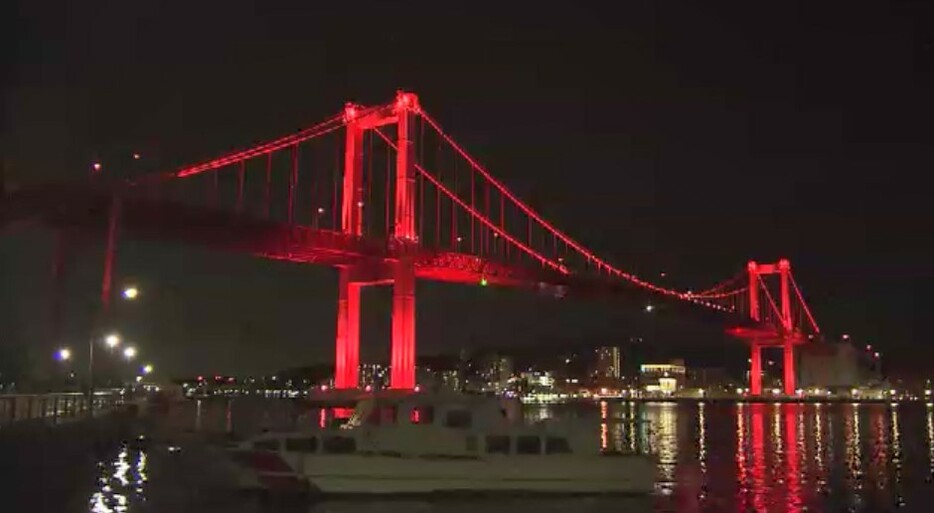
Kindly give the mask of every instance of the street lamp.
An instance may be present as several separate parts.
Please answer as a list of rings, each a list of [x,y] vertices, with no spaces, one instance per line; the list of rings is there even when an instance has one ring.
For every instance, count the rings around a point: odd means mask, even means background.
[[[152,373],[154,369],[154,368],[151,364],[147,364],[142,367],[143,374],[147,375]]]
[[[134,300],[138,297],[139,293],[139,289],[135,286],[129,286],[124,289],[122,294],[125,299],[130,300]]]
[[[70,349],[66,348],[60,348],[56,353],[56,358],[60,361],[66,361],[70,360],[72,355]]]
[[[116,334],[108,334],[104,339],[105,344],[112,349],[118,346],[121,342],[120,337]]]
[[[133,358],[137,355],[137,351],[135,347],[130,346],[125,348],[123,353],[125,358],[128,360],[134,359]]]
[[[645,306],[645,311],[650,313],[651,312],[654,310],[654,306],[650,304],[649,304]]]

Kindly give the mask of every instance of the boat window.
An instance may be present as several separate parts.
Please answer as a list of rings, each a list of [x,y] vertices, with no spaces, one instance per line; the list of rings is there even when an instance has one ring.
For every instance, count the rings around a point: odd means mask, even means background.
[[[432,424],[434,420],[434,407],[430,406],[419,406],[412,409],[410,413],[410,422],[413,424]]]
[[[510,440],[509,436],[503,435],[486,435],[486,452],[490,454],[509,454],[510,450]]]
[[[267,439],[265,440],[260,440],[254,441],[252,445],[254,449],[259,450],[278,451],[280,447],[279,439]]]
[[[571,449],[567,439],[563,437],[556,437],[548,436],[545,441],[545,450],[546,454],[572,453]]]
[[[313,437],[309,438],[287,438],[285,444],[286,451],[293,452],[297,452],[312,453],[317,452],[317,438]]]
[[[333,436],[324,438],[322,444],[323,452],[333,454],[341,454],[352,453],[356,451],[356,441],[353,437]]]
[[[445,423],[445,427],[458,428],[469,428],[472,423],[472,416],[470,411],[464,410],[451,410],[446,412]]]
[[[536,436],[525,435],[516,437],[516,454],[541,454],[540,438]]]
[[[383,424],[391,425],[396,423],[397,419],[397,406],[393,405],[381,408],[381,420]]]

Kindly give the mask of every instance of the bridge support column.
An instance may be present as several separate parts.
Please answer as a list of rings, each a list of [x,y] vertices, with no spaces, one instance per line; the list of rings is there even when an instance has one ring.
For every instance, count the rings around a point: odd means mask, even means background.
[[[756,396],[761,396],[762,392],[762,377],[761,346],[757,341],[753,341],[751,345],[750,370],[750,376],[749,378],[751,395]]]
[[[398,261],[393,271],[392,341],[391,352],[391,377],[390,386],[394,389],[412,389],[416,386],[415,377],[415,336],[416,332],[415,319],[415,275],[414,262],[410,256],[403,256]]]
[[[783,382],[785,395],[792,396],[796,394],[796,376],[794,352],[794,346],[790,340],[785,340],[783,347],[783,369],[784,377]]]
[[[340,268],[339,273],[339,292],[336,336],[335,387],[340,389],[357,388],[359,383],[358,379],[359,363],[360,289],[361,285],[352,281],[351,268]]]

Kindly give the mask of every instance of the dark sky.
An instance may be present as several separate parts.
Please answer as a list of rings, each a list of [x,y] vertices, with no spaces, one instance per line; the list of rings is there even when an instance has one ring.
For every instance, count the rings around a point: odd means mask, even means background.
[[[750,259],[768,261],[787,256],[825,331],[875,343],[898,367],[931,360],[928,318],[934,281],[930,171],[934,162],[934,28],[926,2],[605,2],[603,8],[577,6],[572,2],[327,2],[227,2],[19,2],[5,18],[2,155],[8,184],[83,177],[94,158],[115,161],[139,150],[148,169],[165,170],[312,124],[337,112],[346,100],[383,103],[402,87],[418,92],[426,109],[506,183],[553,222],[618,265],[648,275],[664,270],[674,285],[699,287],[735,273]],[[336,292],[334,271],[209,253],[195,249],[124,241],[120,251],[120,280],[137,282],[145,289],[141,303],[121,306],[123,329],[166,372],[258,372],[332,358]],[[522,345],[620,341],[634,333],[649,335],[647,342],[670,348],[704,347],[703,337],[679,321],[660,326],[619,312],[612,304],[554,302],[515,292],[429,284],[419,289],[419,348],[427,354],[464,345]],[[0,242],[0,343],[9,351],[26,346],[40,359],[48,325],[50,234],[34,230],[5,235]],[[75,258],[68,288],[66,343],[82,341],[100,270],[99,249]],[[367,291],[363,331],[364,359],[380,359],[388,353],[389,291]]]

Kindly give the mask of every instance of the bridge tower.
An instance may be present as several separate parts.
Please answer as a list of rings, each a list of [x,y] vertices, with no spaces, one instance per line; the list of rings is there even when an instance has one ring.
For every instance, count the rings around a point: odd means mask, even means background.
[[[410,389],[415,387],[415,283],[414,250],[418,242],[415,221],[415,161],[414,142],[411,136],[415,116],[420,108],[415,94],[400,91],[391,107],[368,112],[353,104],[346,104],[344,114],[346,129],[345,156],[341,218],[341,231],[348,236],[362,237],[363,201],[363,138],[365,131],[396,123],[397,138],[394,223],[391,243],[397,258],[385,269],[362,269],[358,267],[342,267],[339,271],[339,291],[336,339],[335,387],[341,389],[358,387],[359,351],[360,291],[362,286],[392,282],[393,289],[392,312],[391,370],[390,383],[393,389]]]
[[[768,346],[780,346],[783,351],[783,390],[786,395],[794,395],[796,391],[796,378],[794,345],[800,341],[800,333],[795,332],[792,314],[790,286],[791,268],[789,260],[783,258],[774,264],[760,264],[751,260],[747,265],[748,279],[749,316],[752,320],[758,322],[763,320],[760,304],[760,287],[764,287],[763,275],[778,274],[780,287],[780,327],[777,337],[758,334],[751,335],[750,378],[750,391],[752,395],[761,395],[762,391],[761,378],[762,374],[761,353],[762,348]],[[771,297],[765,289],[766,298],[771,302]],[[770,305],[775,306],[773,301]]]

